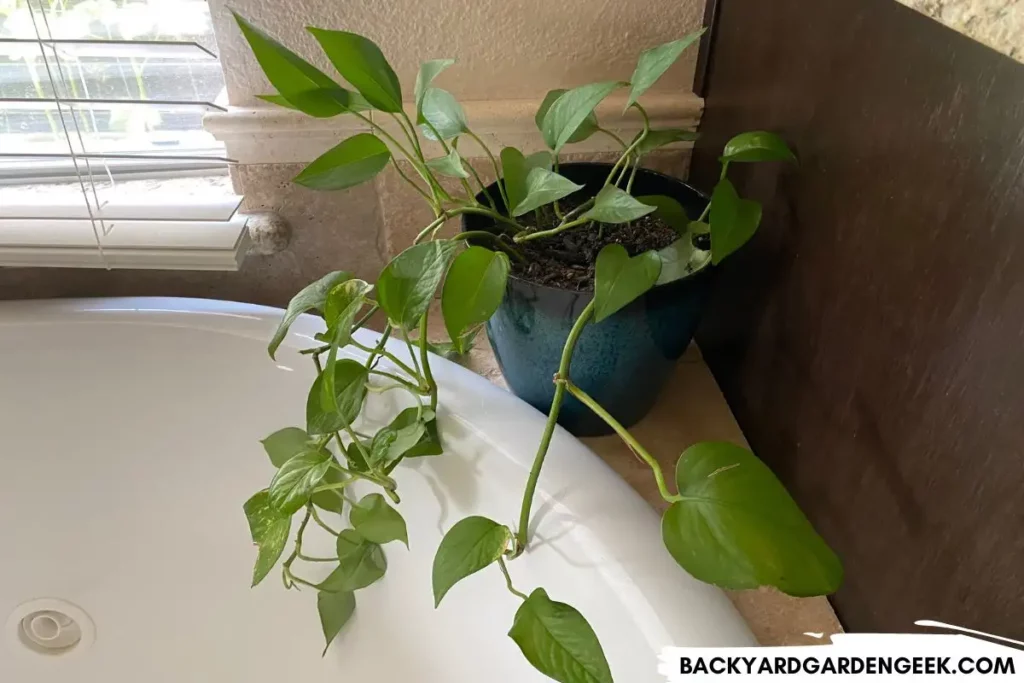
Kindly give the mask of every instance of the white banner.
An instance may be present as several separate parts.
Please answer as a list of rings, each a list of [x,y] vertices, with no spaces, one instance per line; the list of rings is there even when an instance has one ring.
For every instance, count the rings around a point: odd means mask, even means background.
[[[844,682],[943,679],[969,682],[1024,681],[1024,650],[974,637],[980,636],[1022,647],[1024,643],[938,622],[918,621],[917,625],[938,627],[958,631],[963,634],[835,634],[828,645],[780,647],[712,648],[667,647],[660,654],[659,672],[671,683],[717,682],[780,679],[796,682],[818,680],[823,676],[841,678]]]

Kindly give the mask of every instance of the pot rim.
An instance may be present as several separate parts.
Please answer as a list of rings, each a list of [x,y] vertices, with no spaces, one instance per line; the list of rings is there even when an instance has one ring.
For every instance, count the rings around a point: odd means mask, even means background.
[[[593,297],[595,290],[575,290],[549,285],[537,283],[513,274],[510,269],[507,279],[524,285],[554,292],[559,292],[571,295]],[[661,178],[686,187],[706,201],[710,202],[709,196],[689,183],[681,179],[673,177],[661,172],[640,167],[638,174],[642,173]],[[650,291],[677,285],[691,280],[702,274],[711,272],[717,267],[710,261],[705,267],[676,280],[652,287]],[[558,168],[575,167],[602,167],[609,170],[614,164],[606,162],[584,161],[560,163]],[[466,215],[462,215],[460,223],[462,232],[466,232]],[[482,201],[483,191],[474,196],[478,201]],[[497,181],[486,186],[488,190],[495,188]]]

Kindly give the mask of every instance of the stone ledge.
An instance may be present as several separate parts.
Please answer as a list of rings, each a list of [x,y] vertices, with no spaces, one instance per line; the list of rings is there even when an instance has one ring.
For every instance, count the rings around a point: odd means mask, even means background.
[[[368,130],[367,124],[351,116],[317,119],[289,109],[269,106],[252,108],[232,108],[225,112],[212,112],[205,117],[203,127],[226,145],[228,156],[242,164],[277,163],[305,163],[311,161],[344,138]],[[540,100],[491,100],[462,102],[472,129],[495,151],[505,146],[514,146],[527,153],[541,150],[543,144],[533,118]],[[652,128],[678,128],[695,129],[703,111],[703,100],[692,93],[651,93],[644,97]],[[597,110],[603,125],[621,137],[633,137],[641,128],[641,119],[634,109],[623,115],[626,93],[608,97]],[[606,135],[596,135],[565,150],[574,153],[610,152],[617,149],[617,144]],[[472,140],[466,140],[459,150],[467,157],[484,156]],[[402,135],[389,116],[380,125],[397,137]],[[433,156],[441,155],[440,148],[436,147],[427,153]]]

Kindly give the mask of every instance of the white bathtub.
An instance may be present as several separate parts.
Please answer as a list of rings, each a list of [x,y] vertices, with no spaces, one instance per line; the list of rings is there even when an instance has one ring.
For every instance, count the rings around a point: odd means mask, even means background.
[[[305,397],[314,372],[308,359],[297,354],[323,326],[319,318],[302,317],[273,363],[264,350],[281,311],[241,304],[184,299],[111,299],[0,304],[0,574],[0,681],[7,683],[244,683],[316,682],[489,683],[548,680],[532,669],[506,634],[518,605],[495,567],[480,572],[454,587],[438,610],[432,606],[431,561],[443,533],[465,515],[482,514],[513,525],[544,417],[517,399],[457,365],[434,358],[442,408],[439,416],[447,455],[420,459],[395,470],[412,547],[387,546],[388,571],[385,579],[358,593],[358,611],[324,657],[313,591],[285,591],[276,571],[254,590],[249,588],[254,555],[241,504],[268,483],[273,471],[257,440],[282,427],[303,424]],[[528,553],[509,564],[519,590],[544,586],[552,598],[573,604],[596,629],[618,683],[658,682],[657,654],[664,645],[733,645],[753,643],[752,635],[722,592],[691,579],[662,548],[657,514],[586,447],[559,429],[540,483],[535,510],[536,538]],[[39,610],[68,614],[81,628],[81,641],[59,655],[45,654],[20,632],[24,617]]]

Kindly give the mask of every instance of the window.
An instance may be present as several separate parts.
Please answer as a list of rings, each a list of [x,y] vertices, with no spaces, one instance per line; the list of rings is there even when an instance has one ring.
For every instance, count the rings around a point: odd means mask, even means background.
[[[0,0],[0,265],[25,265],[233,269],[245,246],[244,219],[235,214],[241,199],[232,192],[223,146],[202,128],[203,115],[226,105],[222,70],[216,56],[209,9],[205,0]]]

